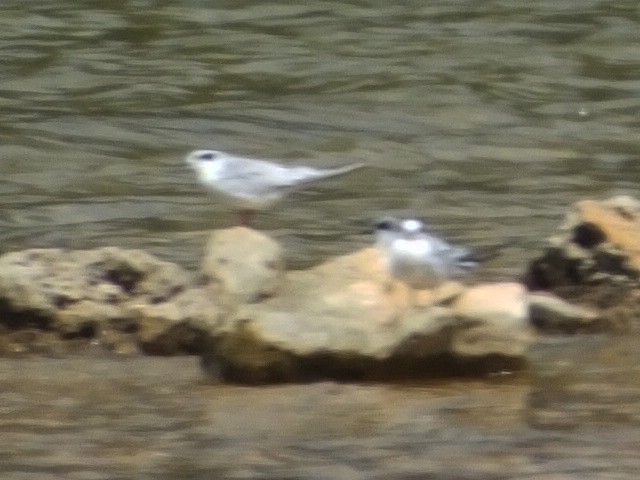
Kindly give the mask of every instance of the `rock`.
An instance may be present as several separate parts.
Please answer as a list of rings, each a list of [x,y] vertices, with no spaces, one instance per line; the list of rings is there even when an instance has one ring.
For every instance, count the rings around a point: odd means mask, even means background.
[[[588,329],[638,330],[640,314],[640,201],[628,196],[618,196],[605,201],[585,200],[578,202],[570,209],[558,231],[550,240],[546,251],[531,263],[524,279],[529,289],[548,291],[573,304],[598,312],[598,320],[591,320],[591,316],[584,317],[582,325],[574,324],[578,331],[589,325]],[[561,314],[552,313],[563,326],[571,329]],[[558,325],[537,319],[554,330]],[[542,314],[541,310],[537,309],[535,314]]]
[[[583,227],[588,226],[594,226],[595,230],[590,232],[585,236],[577,233],[573,241],[584,248],[592,248],[597,246],[599,241],[609,243],[612,248],[622,255],[625,261],[625,267],[631,269],[637,274],[640,270],[640,201],[628,196],[618,196],[603,202],[588,200],[577,203],[577,215]]]
[[[497,364],[509,369],[523,362],[526,349],[531,340],[527,323],[526,298],[522,286],[512,295],[514,304],[511,308],[488,307],[479,315],[462,316],[455,309],[442,306],[416,307],[398,293],[398,285],[389,279],[378,250],[370,248],[332,260],[309,270],[286,273],[279,294],[261,302],[242,306],[228,323],[215,348],[203,355],[202,364],[213,377],[234,381],[256,383],[291,381],[306,381],[323,378],[346,379],[396,379],[486,371],[483,367],[487,358],[504,360]],[[452,301],[452,294],[459,288],[447,287],[441,296],[444,301]],[[499,290],[504,298],[505,286]],[[460,306],[462,314],[468,312]]]
[[[138,343],[143,350],[149,353],[160,354],[169,354],[181,352],[192,353],[201,353],[211,339],[205,332],[209,332],[215,336],[217,331],[222,328],[228,315],[228,307],[210,300],[213,292],[210,287],[204,286],[184,290],[178,294],[169,302],[163,302],[158,304],[140,303],[134,304],[129,307],[132,317],[138,319],[138,329],[136,333]]]
[[[526,282],[530,289],[553,289],[559,286],[608,282],[630,282],[637,284],[640,277],[640,202],[628,196],[620,196],[604,201],[584,200],[576,203],[567,214],[564,222],[555,236],[550,239],[550,245],[544,255],[532,263],[527,274]]]
[[[4,344],[15,353],[32,349],[49,352],[53,336],[61,343],[97,346],[124,355],[139,350],[154,354],[201,353],[202,363],[212,378],[243,382],[307,381],[327,378],[349,380],[392,380],[439,376],[476,374],[521,367],[529,340],[520,286],[489,285],[467,289],[457,282],[446,283],[432,291],[414,292],[387,274],[380,252],[372,247],[328,261],[309,270],[283,273],[280,247],[262,235],[245,229],[231,229],[214,234],[206,264],[214,282],[202,283],[181,268],[140,251],[109,248],[85,251],[29,250],[0,256],[0,332],[32,332],[28,335],[14,335]]]
[[[271,238],[257,231],[244,227],[237,227],[229,229],[215,231],[210,238],[202,268],[205,274],[220,284],[223,290],[232,295],[238,303],[251,303],[275,295],[282,282],[284,267],[283,254],[281,246]]]
[[[415,292],[415,300],[414,305],[422,307],[427,307],[437,305],[446,305],[451,303],[465,291],[465,287],[460,282],[449,280],[439,285],[435,288],[430,290],[423,290]]]
[[[460,355],[467,355],[478,356],[499,353],[504,355],[516,357],[525,355],[528,346],[533,339],[531,330],[529,326],[529,305],[525,287],[518,283],[499,283],[475,286],[468,289],[457,298],[451,306],[455,314],[469,322],[468,326],[457,335],[453,347],[453,351]]]
[[[542,330],[569,333],[567,332],[585,331],[592,332],[602,330],[604,326],[601,315],[597,310],[574,305],[556,296],[546,293],[530,293],[528,296],[530,308],[530,318],[533,325]]]
[[[119,350],[112,340],[118,337],[108,333],[113,332],[139,336],[139,346],[164,353],[197,349],[197,338],[189,345],[181,344],[169,352],[155,344],[147,326],[155,321],[156,329],[155,338],[161,338],[160,332],[169,331],[179,325],[196,332],[212,331],[220,319],[221,309],[209,287],[194,289],[192,276],[174,264],[162,261],[142,251],[113,248],[102,248],[88,251],[66,251],[58,249],[40,249],[9,253],[0,257],[0,322],[15,330],[33,328],[57,332],[61,338],[109,339],[109,349]]]

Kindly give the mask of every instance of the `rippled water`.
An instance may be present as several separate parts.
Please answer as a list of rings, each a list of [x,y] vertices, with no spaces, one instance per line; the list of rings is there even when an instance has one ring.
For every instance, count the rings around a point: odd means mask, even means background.
[[[107,244],[142,248],[195,268],[207,230],[234,224],[235,218],[200,191],[181,159],[192,148],[209,147],[249,155],[320,166],[365,161],[370,169],[299,194],[259,218],[258,226],[284,241],[293,267],[367,244],[369,222],[383,213],[409,211],[427,217],[437,230],[453,240],[480,246],[516,239],[504,255],[485,268],[499,276],[516,273],[558,223],[566,205],[577,198],[632,192],[639,178],[640,34],[637,1],[501,1],[363,2],[271,2],[137,1],[61,1],[53,3],[7,0],[0,7],[0,108],[0,194],[4,207],[0,215],[0,249],[5,250],[38,246],[90,247]]]
[[[204,384],[193,359],[178,358],[168,359],[15,359],[0,361],[0,432],[0,476],[7,480],[64,478],[69,479],[355,479],[525,479],[560,480],[605,479],[636,480],[640,471],[640,409],[639,352],[637,339],[567,339],[538,345],[532,352],[533,372],[513,378],[417,385],[352,385],[329,383],[253,388]]]

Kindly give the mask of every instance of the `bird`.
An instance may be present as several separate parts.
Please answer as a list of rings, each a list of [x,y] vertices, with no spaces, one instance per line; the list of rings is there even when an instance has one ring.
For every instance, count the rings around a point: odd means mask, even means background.
[[[421,289],[434,288],[444,281],[452,278],[477,266],[478,259],[471,250],[463,247],[452,246],[444,240],[440,238],[421,220],[412,218],[399,219],[395,218],[388,218],[376,223],[376,246],[382,253],[387,270],[395,278],[415,289]]]
[[[198,183],[203,186],[219,200],[227,204],[239,212],[241,225],[250,226],[256,212],[268,209],[289,193],[307,184],[324,179],[345,174],[364,167],[363,163],[358,163],[336,168],[320,169],[303,166],[288,166],[269,161],[242,157],[215,150],[194,150],[186,156],[185,161],[196,173]]]

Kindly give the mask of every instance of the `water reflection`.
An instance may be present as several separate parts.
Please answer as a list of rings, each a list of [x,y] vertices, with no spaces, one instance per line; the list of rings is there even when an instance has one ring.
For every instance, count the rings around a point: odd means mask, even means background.
[[[254,388],[205,384],[193,358],[127,358],[6,359],[0,363],[0,425],[5,439],[0,446],[0,474],[7,479],[22,478],[23,471],[47,473],[64,471],[66,475],[107,477],[218,478],[413,478],[429,475],[440,478],[495,478],[563,476],[633,478],[637,477],[638,410],[637,339],[580,338],[548,340],[533,348],[531,373],[473,381],[454,381],[415,385],[352,385],[325,383]]]

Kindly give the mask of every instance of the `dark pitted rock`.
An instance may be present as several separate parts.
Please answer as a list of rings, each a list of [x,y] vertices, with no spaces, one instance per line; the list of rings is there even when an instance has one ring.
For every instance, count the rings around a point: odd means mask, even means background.
[[[550,239],[550,244],[543,256],[532,263],[527,274],[527,285],[532,289],[551,289],[568,285],[598,284],[604,282],[630,283],[637,284],[640,277],[640,201],[627,196],[620,196],[604,201],[585,200],[576,203],[569,211],[557,234]]]
[[[532,340],[527,320],[526,295],[520,295],[522,288],[511,297],[512,303],[503,309],[498,301],[492,308],[468,314],[448,307],[435,305],[424,308],[406,302],[406,292],[398,294],[399,288],[384,270],[381,256],[376,249],[370,248],[353,254],[337,258],[309,270],[289,272],[285,277],[279,294],[262,302],[242,306],[227,325],[216,347],[202,356],[202,364],[212,377],[233,381],[255,383],[305,381],[323,378],[348,379],[400,379],[457,374],[477,373],[522,366],[527,346]],[[453,300],[445,294],[448,303]]]
[[[244,227],[237,227],[213,232],[209,242],[203,263],[203,271],[211,279],[217,282],[225,292],[232,296],[237,303],[252,303],[271,296],[275,295],[281,285],[284,272],[284,264],[282,247],[274,240],[260,232]]]
[[[551,238],[549,246],[542,256],[531,263],[525,277],[525,282],[531,290],[544,290],[552,292],[571,303],[588,308],[598,313],[599,320],[591,321],[585,318],[575,318],[575,322],[570,326],[568,317],[558,318],[564,331],[582,331],[589,322],[594,329],[638,330],[638,322],[633,319],[640,318],[640,201],[628,196],[618,196],[605,201],[585,200],[578,202],[570,209],[556,235]],[[537,326],[556,330],[559,325],[555,322],[539,321]]]
[[[117,338],[134,337],[141,348],[158,353],[173,353],[197,350],[201,341],[197,337],[222,322],[223,312],[211,287],[194,288],[192,277],[177,265],[162,261],[144,252],[136,250],[124,250],[112,247],[85,251],[68,251],[57,249],[38,249],[9,253],[0,257],[0,322],[10,329],[37,329],[57,332],[60,337],[68,339],[81,338],[105,341],[105,345],[118,351],[131,349],[118,346]],[[177,329],[185,330],[182,340],[172,332]],[[173,343],[166,341],[166,336],[173,337]]]

